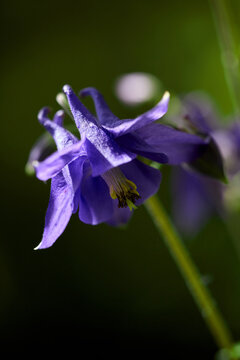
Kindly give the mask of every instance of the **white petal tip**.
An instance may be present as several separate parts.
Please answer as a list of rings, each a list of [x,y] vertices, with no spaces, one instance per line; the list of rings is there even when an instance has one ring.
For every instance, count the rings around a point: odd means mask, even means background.
[[[170,94],[169,91],[165,91],[163,95],[163,99],[167,100],[168,99],[170,98]]]
[[[38,246],[37,246],[32,250],[42,250],[47,248],[50,246],[43,246],[43,242],[41,241]]]
[[[56,112],[56,116],[60,117],[64,117],[65,114],[63,110],[59,110]]]
[[[34,169],[36,169],[38,167],[39,163],[39,161],[35,160],[34,161],[33,160],[31,164]]]
[[[63,90],[66,95],[71,93],[72,91],[71,87],[69,86],[71,85],[64,85],[63,88]]]
[[[33,249],[34,251],[37,250],[41,249],[40,245],[41,247],[41,243]]]
[[[38,113],[38,120],[41,122],[45,120],[44,118],[48,116],[47,115],[51,112],[51,109],[49,107],[45,107],[41,109]]]

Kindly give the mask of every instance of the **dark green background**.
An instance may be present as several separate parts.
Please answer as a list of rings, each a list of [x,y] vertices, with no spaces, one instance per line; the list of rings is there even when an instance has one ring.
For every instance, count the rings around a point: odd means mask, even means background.
[[[40,107],[48,105],[57,110],[55,96],[67,82],[77,91],[86,86],[94,86],[103,92],[113,111],[121,118],[137,115],[138,109],[127,109],[115,97],[113,87],[115,79],[123,73],[135,71],[149,72],[157,76],[169,91],[177,94],[200,89],[208,92],[225,115],[230,115],[232,110],[222,67],[217,39],[208,1],[99,1],[4,1],[1,16],[1,71],[0,87],[1,135],[1,211],[0,276],[0,347],[10,352],[25,353],[33,348],[32,357],[43,349],[46,357],[52,352],[57,356],[65,350],[76,349],[78,358],[88,358],[89,354],[108,355],[114,359],[120,351],[135,357],[146,351],[146,357],[152,358],[155,350],[158,358],[171,359],[183,356],[187,359],[212,359],[217,349],[176,267],[144,208],[137,210],[127,230],[113,229],[105,225],[94,227],[83,224],[74,215],[65,232],[52,248],[44,251],[32,251],[41,239],[50,186],[25,175],[24,168],[30,148],[42,131],[36,117]],[[236,338],[240,338],[240,287],[238,263],[225,226],[217,217],[213,218],[196,238],[187,244],[202,273],[211,277],[210,287]],[[170,212],[170,195],[168,191],[169,169],[165,169],[159,194]],[[235,34],[239,36],[237,25],[239,21],[240,3],[236,0],[227,2],[233,15]]]

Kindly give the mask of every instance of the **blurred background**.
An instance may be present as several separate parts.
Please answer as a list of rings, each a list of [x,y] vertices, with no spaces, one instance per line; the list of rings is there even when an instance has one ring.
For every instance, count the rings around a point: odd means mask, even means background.
[[[79,221],[77,215],[73,216],[65,232],[49,250],[33,251],[41,239],[49,195],[49,183],[45,184],[25,174],[24,168],[32,145],[43,131],[37,120],[37,113],[42,106],[49,106],[54,110],[60,109],[54,98],[67,82],[77,91],[87,86],[97,87],[104,95],[112,110],[121,118],[133,117],[154,104],[128,108],[117,98],[114,88],[115,80],[123,74],[137,71],[150,73],[162,83],[159,99],[165,89],[176,95],[197,90],[206,91],[227,118],[232,112],[232,106],[223,72],[218,42],[210,7],[208,1],[167,1],[95,1],[9,1],[3,0],[1,15],[1,84],[0,88],[1,118],[1,210],[0,277],[0,351],[27,353],[34,345],[33,356],[42,350],[47,356],[52,352],[56,355],[75,349],[79,357],[87,358],[91,355],[116,357],[121,352],[136,356],[145,352],[148,357],[157,352],[159,358],[170,359],[183,355],[188,359],[213,359],[217,348],[169,253],[154,227],[144,207],[138,208],[126,230],[111,228],[104,224],[96,227],[85,225]],[[209,286],[236,339],[240,338],[240,269],[226,225],[214,215],[195,237],[185,242],[202,273],[210,281]],[[169,170],[166,166],[159,195],[170,213]],[[239,21],[240,5],[239,0],[230,0],[228,4],[236,37],[240,36],[236,25]]]

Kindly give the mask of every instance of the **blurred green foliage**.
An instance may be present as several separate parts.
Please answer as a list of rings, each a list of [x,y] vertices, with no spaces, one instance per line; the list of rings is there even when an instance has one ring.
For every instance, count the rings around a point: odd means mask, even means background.
[[[77,91],[86,86],[95,86],[102,92],[115,113],[122,118],[136,116],[141,109],[125,108],[114,95],[114,80],[122,74],[133,71],[142,71],[151,73],[160,79],[165,89],[176,95],[195,90],[207,91],[224,115],[231,116],[232,109],[222,67],[217,39],[208,1],[134,1],[55,1],[3,1],[1,14],[2,40],[0,101],[1,105],[1,205],[0,282],[1,286],[0,307],[1,324],[0,329],[1,349],[15,350],[24,352],[31,343],[43,349],[49,343],[56,352],[64,348],[78,348],[80,356],[84,350],[114,355],[122,349],[134,350],[135,355],[145,350],[150,354],[156,350],[166,359],[178,358],[179,354],[185,354],[186,359],[212,359],[217,349],[177,269],[143,207],[137,210],[126,230],[113,229],[105,225],[93,227],[80,223],[76,215],[71,220],[65,232],[52,248],[45,251],[32,251],[41,238],[49,193],[49,184],[45,185],[34,178],[27,177],[24,170],[30,148],[42,130],[35,117],[42,106],[50,106],[54,110],[60,108],[54,98],[66,82]],[[240,298],[240,269],[228,231],[216,215],[191,242],[187,244],[204,277],[212,279],[209,285],[236,338],[240,336],[239,306]],[[169,191],[169,168],[165,166],[159,194],[170,213],[171,195]],[[240,4],[239,0],[231,0],[228,4],[231,11],[235,36],[239,38],[238,27]]]

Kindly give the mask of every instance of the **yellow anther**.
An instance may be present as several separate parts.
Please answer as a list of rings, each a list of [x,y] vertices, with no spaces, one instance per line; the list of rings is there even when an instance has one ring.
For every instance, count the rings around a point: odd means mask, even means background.
[[[110,195],[112,199],[117,199],[117,196],[115,191],[114,190],[112,184],[110,187]]]
[[[127,199],[127,205],[129,208],[131,212],[133,209],[137,209],[137,206],[131,201]]]
[[[139,193],[138,193],[136,184],[130,180],[125,177],[125,176],[119,168],[113,168],[102,175],[102,177],[109,187],[110,196],[113,200],[118,199],[118,207],[120,208],[129,207],[130,210],[136,209],[135,203],[140,197]]]

